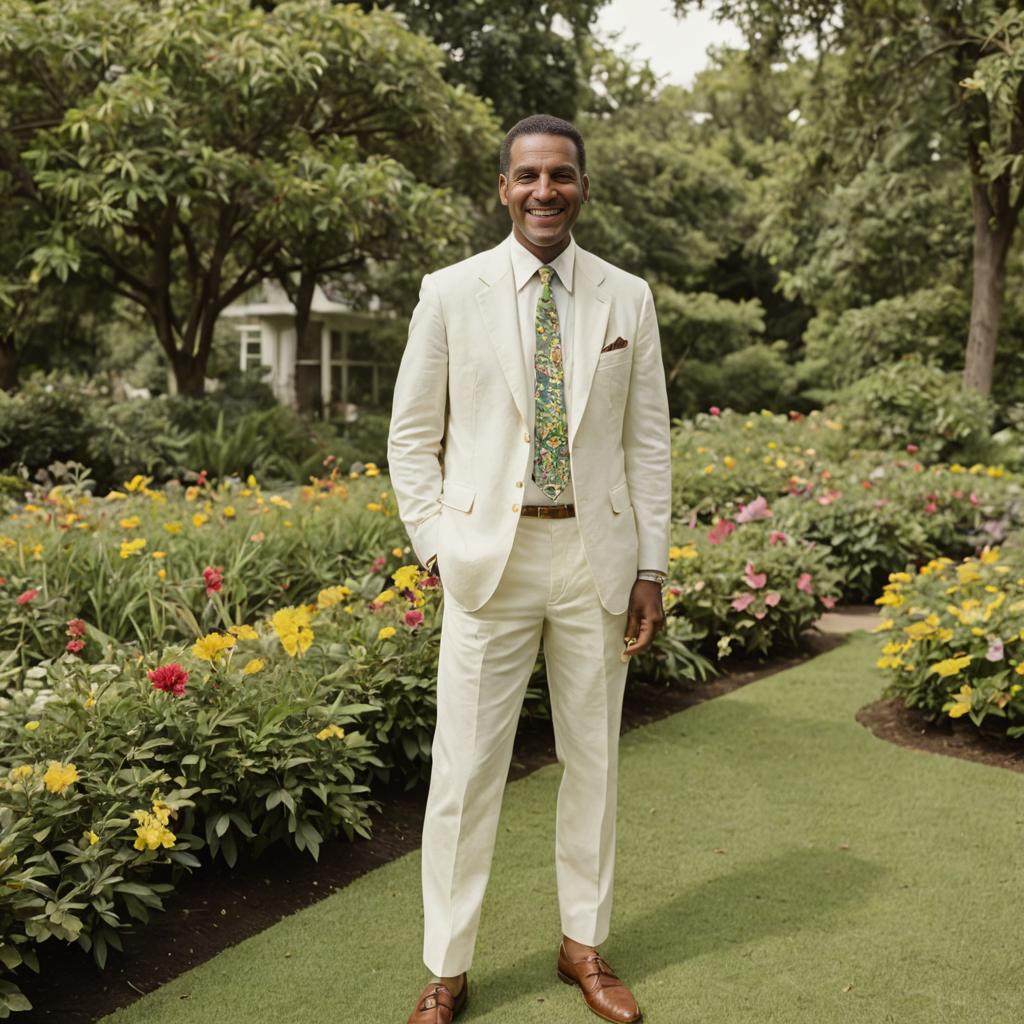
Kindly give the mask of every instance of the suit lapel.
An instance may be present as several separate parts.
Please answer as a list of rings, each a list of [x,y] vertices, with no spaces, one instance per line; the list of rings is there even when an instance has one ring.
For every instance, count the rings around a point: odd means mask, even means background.
[[[570,449],[589,397],[600,351],[603,346],[610,313],[609,295],[602,286],[604,275],[599,262],[584,250],[577,248],[575,266],[572,365],[570,379],[571,416],[569,424],[569,439]]]
[[[519,321],[515,286],[507,240],[488,253],[494,258],[489,260],[479,274],[484,286],[477,293],[477,300],[496,356],[516,405],[522,415],[524,423],[529,422],[528,412],[526,378],[523,351],[519,333]]]

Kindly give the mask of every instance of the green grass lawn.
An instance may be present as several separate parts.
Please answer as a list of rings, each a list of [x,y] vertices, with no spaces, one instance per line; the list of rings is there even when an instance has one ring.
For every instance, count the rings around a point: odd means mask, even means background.
[[[896,747],[875,738],[853,720],[857,708],[879,696],[883,681],[873,668],[877,644],[860,634],[832,653],[626,735],[622,742],[616,899],[611,937],[602,950],[637,995],[647,1021],[662,1024],[830,1024],[1018,1024],[1024,1017],[1024,993],[1019,968],[1024,872],[1024,780],[1016,773]],[[365,1024],[404,1023],[423,982],[418,854],[411,854],[227,951],[105,1020],[119,1024]],[[553,822],[559,768],[552,765],[508,787],[464,1020],[496,1023],[596,1021],[554,971],[559,929],[554,883]]]

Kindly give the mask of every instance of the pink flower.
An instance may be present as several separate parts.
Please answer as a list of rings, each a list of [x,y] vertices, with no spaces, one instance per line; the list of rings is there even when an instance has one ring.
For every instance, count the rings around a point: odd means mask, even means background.
[[[731,608],[740,612],[744,611],[754,600],[754,595],[747,593],[739,596],[731,602]]]
[[[336,455],[330,454],[323,459],[322,464],[324,467],[328,466],[332,464],[336,461]]]
[[[979,500],[977,494],[972,491],[969,496],[969,500],[971,504],[975,506],[979,504]]]
[[[994,662],[1002,660],[1004,656],[1004,645],[1001,639],[995,638],[990,642],[985,656],[987,661]]]
[[[669,588],[669,593],[673,596],[677,597],[681,595],[682,591],[679,587],[674,586]]]
[[[725,519],[719,519],[708,533],[707,539],[710,544],[716,544],[720,543],[730,534],[736,529],[736,525],[732,521]]]
[[[784,532],[777,530],[772,530],[769,536],[769,541],[771,545],[784,544],[788,541],[788,537]]]
[[[767,613],[764,609],[753,612],[755,619],[759,620],[763,620]]]
[[[422,611],[415,609],[411,609],[405,613],[404,620],[406,625],[413,629],[414,629],[423,623],[424,617]]]
[[[826,506],[832,504],[841,497],[841,492],[834,490],[830,490],[818,496],[817,501],[819,505]]]
[[[924,510],[925,513],[932,514],[936,513],[938,510],[938,506],[936,502],[930,501],[925,505]]]
[[[828,609],[833,609],[836,604],[836,598],[829,596],[820,596],[819,599],[824,607]]]
[[[79,618],[73,618],[67,622],[67,626],[66,631],[68,636],[75,637],[80,637],[85,635],[87,627],[86,622]]]
[[[419,582],[419,587],[422,589],[433,589],[437,587],[439,583],[439,578],[435,575],[429,575]]]
[[[76,654],[80,652],[85,646],[85,641],[81,639],[72,639],[67,642],[65,646],[66,651]]]
[[[781,599],[781,593],[774,591],[764,594],[764,602],[766,606],[773,607],[778,605]]]
[[[221,568],[217,567],[205,567],[202,573],[204,579],[207,595],[211,595],[216,592],[221,592],[223,577]]]
[[[736,517],[736,522],[740,524],[771,518],[773,513],[768,507],[767,500],[760,495],[746,505],[741,505],[740,510]]]
[[[203,469],[199,474],[196,481],[196,486],[203,487],[207,482],[207,470]]]
[[[378,573],[383,569],[386,563],[386,559],[383,555],[373,560],[370,569],[370,573]]]
[[[748,586],[756,590],[762,589],[767,583],[767,573],[757,573],[752,562],[748,561],[745,566],[744,579]]]
[[[709,414],[716,417],[720,415],[721,411],[719,407],[715,406],[711,406],[709,409]]]
[[[154,689],[169,693],[176,697],[183,697],[190,674],[178,663],[170,663],[147,672],[148,677],[152,683]]]
[[[789,411],[788,416],[790,420],[795,422],[800,420],[803,418],[801,413],[797,411]]]
[[[918,445],[911,443],[906,445],[906,451],[911,454],[917,453],[920,450]]]
[[[809,594],[813,594],[813,589],[811,585],[813,577],[811,573],[804,572],[799,575],[796,585],[797,589]]]
[[[26,605],[37,597],[40,592],[39,589],[33,588],[21,593],[16,599],[16,604],[21,605]]]

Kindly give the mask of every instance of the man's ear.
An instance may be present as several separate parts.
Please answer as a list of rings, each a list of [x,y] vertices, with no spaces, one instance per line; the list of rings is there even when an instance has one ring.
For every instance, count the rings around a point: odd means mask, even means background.
[[[503,206],[508,206],[508,185],[506,176],[503,174],[499,174],[498,183],[498,188],[499,198]]]
[[[584,174],[582,178],[582,202],[585,203],[589,200],[590,188],[590,181],[588,175]]]

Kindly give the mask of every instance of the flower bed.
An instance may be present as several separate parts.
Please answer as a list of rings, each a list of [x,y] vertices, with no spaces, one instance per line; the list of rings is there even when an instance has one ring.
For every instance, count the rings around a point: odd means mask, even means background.
[[[889,675],[889,693],[934,718],[967,718],[979,727],[994,728],[1012,737],[1024,736],[1024,559],[1003,560],[997,548],[985,550],[979,558],[966,558],[958,563],[942,556],[920,567],[917,573],[894,573],[878,601],[888,614],[877,630],[886,640],[878,666]]]

